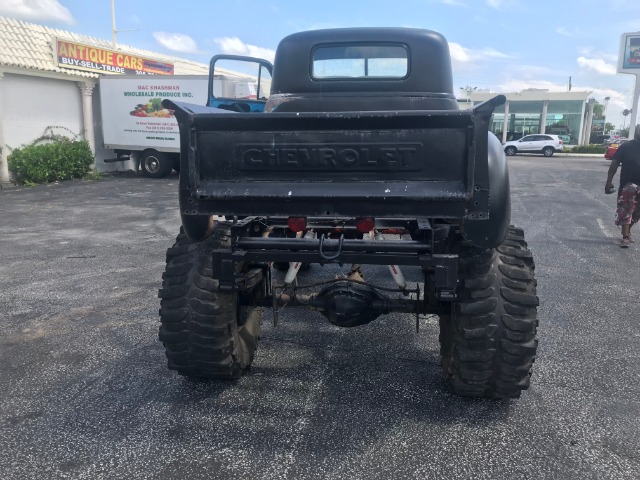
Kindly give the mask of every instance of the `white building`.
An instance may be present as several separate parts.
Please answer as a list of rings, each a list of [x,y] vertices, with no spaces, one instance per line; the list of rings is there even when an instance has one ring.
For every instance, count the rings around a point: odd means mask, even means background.
[[[568,143],[579,145],[588,144],[592,128],[593,108],[594,101],[588,100],[592,92],[588,91],[558,92],[551,92],[545,89],[527,89],[520,92],[503,93],[507,100],[504,107],[500,107],[494,112],[490,124],[490,130],[498,136],[503,142],[529,134],[547,133],[563,135]],[[468,108],[473,105],[481,103],[494,97],[499,94],[486,91],[472,91],[467,100],[459,100],[460,108]]]
[[[27,144],[41,136],[47,127],[56,127],[55,133],[78,134],[84,136],[99,160],[114,155],[103,148],[100,128],[96,128],[100,118],[100,108],[98,90],[98,79],[101,74],[125,73],[170,71],[177,75],[207,75],[209,65],[119,44],[113,51],[111,42],[0,16],[0,149],[0,182],[7,182],[9,178],[7,159],[10,149]],[[67,55],[61,55],[60,49],[75,49]],[[75,55],[76,61],[74,65],[70,59]],[[101,67],[104,73],[97,73]],[[102,167],[102,161],[96,163]]]

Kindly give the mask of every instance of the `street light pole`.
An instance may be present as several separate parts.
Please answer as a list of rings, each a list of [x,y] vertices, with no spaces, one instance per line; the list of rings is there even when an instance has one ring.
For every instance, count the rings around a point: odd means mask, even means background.
[[[112,47],[115,51],[117,42],[116,41],[117,30],[116,28],[115,7],[115,0],[111,0],[111,6],[112,28]]]
[[[138,29],[131,29],[117,30],[116,26],[115,9],[115,0],[110,0],[111,5],[112,27],[112,47],[115,51],[117,49],[117,45],[116,38],[118,32],[127,32],[138,31]]]

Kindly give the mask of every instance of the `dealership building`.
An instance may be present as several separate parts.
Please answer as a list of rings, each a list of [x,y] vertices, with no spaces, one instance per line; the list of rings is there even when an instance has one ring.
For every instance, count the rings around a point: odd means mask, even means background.
[[[603,127],[597,123],[603,119],[593,119],[593,106],[595,101],[590,99],[591,91],[551,92],[545,89],[526,89],[520,92],[504,93],[506,100],[504,105],[497,108],[491,118],[490,129],[503,142],[521,137],[530,134],[540,134],[545,133],[562,135],[564,142],[576,145],[588,144],[591,132],[597,130],[601,132]],[[462,108],[468,108],[486,101],[499,94],[483,90],[475,90],[469,94],[468,99],[458,101]]]
[[[100,161],[113,156],[113,152],[103,149],[100,122],[99,79],[101,75],[134,74],[207,75],[209,65],[119,44],[114,50],[111,42],[10,18],[0,17],[0,156],[0,183],[9,181],[7,157],[12,149],[32,142],[43,135],[50,126],[54,134],[83,137],[87,140],[96,156],[96,167],[101,170],[118,168],[118,163],[107,165]]]

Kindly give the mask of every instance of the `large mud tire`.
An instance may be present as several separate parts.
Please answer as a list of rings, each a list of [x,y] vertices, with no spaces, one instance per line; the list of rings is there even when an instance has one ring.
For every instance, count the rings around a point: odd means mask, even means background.
[[[451,315],[440,316],[440,338],[443,372],[452,391],[458,395],[499,399],[520,397],[521,391],[529,387],[532,366],[535,359],[537,347],[537,310],[538,300],[534,275],[534,262],[521,229],[510,227],[507,237],[501,246],[494,249],[482,249],[468,245],[461,241],[455,249],[459,256],[459,280],[458,297],[452,308]]]
[[[211,236],[202,242],[193,242],[181,231],[172,247],[168,249],[162,287],[158,293],[161,299],[159,339],[164,345],[169,367],[182,375],[199,378],[238,379],[252,363],[259,339],[263,313],[262,309],[237,305],[237,293],[223,293],[218,291],[218,281],[212,278],[212,250],[230,246],[229,228],[223,224],[217,224]],[[237,265],[237,271],[242,272],[242,265]]]

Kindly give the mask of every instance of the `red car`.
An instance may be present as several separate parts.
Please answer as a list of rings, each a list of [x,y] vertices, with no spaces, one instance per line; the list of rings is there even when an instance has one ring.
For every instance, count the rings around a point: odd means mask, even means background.
[[[605,159],[607,159],[611,160],[618,147],[623,143],[627,141],[627,139],[620,139],[615,141],[615,143],[610,144],[604,156]]]

